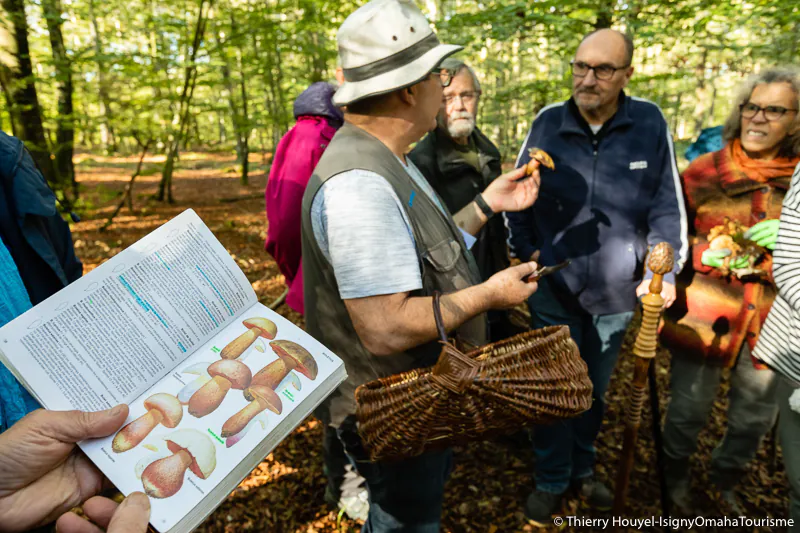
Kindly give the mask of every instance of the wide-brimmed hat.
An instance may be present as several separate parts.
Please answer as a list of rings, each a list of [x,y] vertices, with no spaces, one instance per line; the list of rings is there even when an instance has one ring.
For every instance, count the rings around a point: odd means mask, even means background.
[[[344,106],[368,97],[386,93],[410,86],[422,80],[432,72],[443,59],[464,47],[440,43],[425,17],[412,0],[372,0],[349,15],[337,32],[337,38],[340,62],[345,80],[334,96],[333,101],[337,106]]]

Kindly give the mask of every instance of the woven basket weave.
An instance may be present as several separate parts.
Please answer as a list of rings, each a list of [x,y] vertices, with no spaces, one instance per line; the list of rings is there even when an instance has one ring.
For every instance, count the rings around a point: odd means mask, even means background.
[[[527,332],[464,354],[457,349],[446,339],[437,293],[434,297],[434,314],[443,344],[442,352],[435,367],[414,370],[367,383],[357,388],[356,396],[359,431],[373,461],[400,459],[465,442],[486,439],[536,424],[544,424],[578,415],[591,407],[592,384],[589,379],[586,366],[566,326],[555,326]]]

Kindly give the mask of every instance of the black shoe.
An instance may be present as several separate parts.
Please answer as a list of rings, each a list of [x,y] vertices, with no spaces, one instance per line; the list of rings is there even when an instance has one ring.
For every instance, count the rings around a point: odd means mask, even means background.
[[[614,500],[614,496],[610,489],[602,483],[598,481],[592,476],[582,479],[577,482],[577,490],[580,500],[591,508],[598,511],[611,511]]]
[[[542,491],[537,489],[528,496],[524,509],[526,517],[533,522],[537,526],[544,527],[553,525],[553,516],[560,513],[563,496],[563,494],[556,494]]]

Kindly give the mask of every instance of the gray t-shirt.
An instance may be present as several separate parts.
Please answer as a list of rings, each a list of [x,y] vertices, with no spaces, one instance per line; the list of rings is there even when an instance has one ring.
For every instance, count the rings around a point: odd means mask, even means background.
[[[422,281],[411,224],[398,197],[389,183],[380,175],[366,170],[356,169],[336,175],[324,183],[312,202],[311,219],[314,236],[324,255],[333,267],[341,299],[349,299],[414,291],[422,288]],[[418,169],[409,161],[403,165],[422,193],[427,194],[442,211],[446,211],[430,185]]]

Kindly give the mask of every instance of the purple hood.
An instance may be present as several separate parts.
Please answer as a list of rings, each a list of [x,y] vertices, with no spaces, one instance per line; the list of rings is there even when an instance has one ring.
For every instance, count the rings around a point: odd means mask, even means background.
[[[303,91],[294,102],[293,111],[296,119],[302,116],[322,116],[335,121],[337,126],[343,122],[343,115],[341,110],[332,104],[332,97],[336,90],[332,85],[326,82],[316,82]]]

